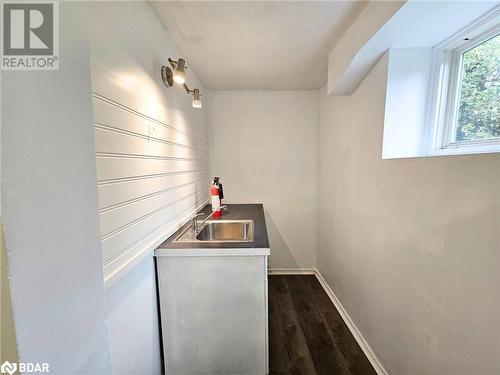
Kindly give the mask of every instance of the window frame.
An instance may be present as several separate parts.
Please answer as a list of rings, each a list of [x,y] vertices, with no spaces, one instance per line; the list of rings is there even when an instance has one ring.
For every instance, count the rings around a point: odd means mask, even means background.
[[[446,154],[458,154],[492,152],[500,152],[500,137],[496,138],[477,140],[471,140],[454,142],[457,126],[458,105],[460,97],[460,91],[463,73],[463,54],[494,37],[500,34],[500,7],[495,7],[492,11],[480,18],[439,45],[434,47],[433,62],[433,70],[431,86],[429,122],[432,128],[430,129],[431,139],[427,154],[433,155]]]

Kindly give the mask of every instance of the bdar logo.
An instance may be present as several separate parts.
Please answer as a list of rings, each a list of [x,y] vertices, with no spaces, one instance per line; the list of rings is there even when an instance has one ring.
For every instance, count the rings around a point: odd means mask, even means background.
[[[17,364],[15,363],[10,363],[9,361],[5,361],[0,367],[0,372],[2,373],[6,373],[12,375],[16,372],[17,368]]]

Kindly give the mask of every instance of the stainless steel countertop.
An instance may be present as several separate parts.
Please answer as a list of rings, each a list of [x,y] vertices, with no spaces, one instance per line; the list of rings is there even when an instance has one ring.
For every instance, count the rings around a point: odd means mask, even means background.
[[[186,229],[189,230],[190,220],[178,230],[158,247],[157,250],[164,249],[235,249],[240,248],[244,249],[259,248],[269,248],[269,244],[263,206],[262,204],[227,204],[227,210],[222,210],[222,216],[220,220],[254,220],[254,236],[252,241],[238,242],[209,242],[205,241],[195,242],[174,242]],[[202,219],[212,212],[211,205],[207,204],[199,213],[205,213],[199,218]],[[217,219],[210,219],[216,221]]]

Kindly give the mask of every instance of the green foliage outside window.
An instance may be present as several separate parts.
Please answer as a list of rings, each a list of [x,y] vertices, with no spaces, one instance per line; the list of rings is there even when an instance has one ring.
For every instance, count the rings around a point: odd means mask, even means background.
[[[496,138],[500,136],[500,34],[464,53],[463,58],[463,71],[459,103],[456,137],[456,141],[465,141]]]

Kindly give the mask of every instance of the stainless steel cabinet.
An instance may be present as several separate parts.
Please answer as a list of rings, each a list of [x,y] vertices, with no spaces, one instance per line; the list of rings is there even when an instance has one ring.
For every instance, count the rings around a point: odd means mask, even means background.
[[[161,321],[165,366],[167,375],[210,374],[266,374],[268,370],[267,287],[267,255],[270,249],[237,249],[230,251],[207,249],[205,253],[199,250],[194,254],[189,255],[189,250],[157,250],[156,257],[157,262]]]

